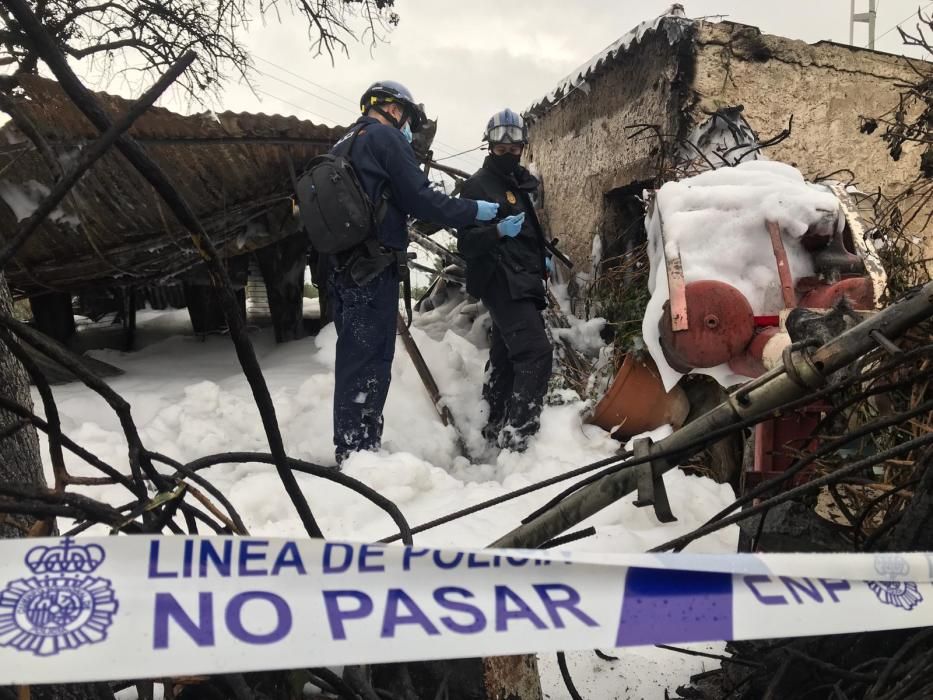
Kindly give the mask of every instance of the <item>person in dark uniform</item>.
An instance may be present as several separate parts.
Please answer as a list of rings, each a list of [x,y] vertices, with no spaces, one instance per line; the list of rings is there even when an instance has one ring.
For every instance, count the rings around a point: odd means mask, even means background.
[[[489,152],[482,167],[462,186],[461,197],[491,200],[499,204],[499,217],[492,222],[473,225],[458,229],[458,248],[467,262],[466,283],[468,293],[482,300],[492,317],[492,339],[483,396],[489,407],[488,421],[482,433],[489,443],[514,451],[524,451],[530,438],[539,428],[542,407],[552,369],[552,347],[540,312],[546,307],[545,282],[551,263],[545,247],[543,235],[526,215],[532,206],[530,196],[540,184],[519,162],[528,137],[522,117],[508,108],[494,115],[488,122],[483,138],[489,145]]]
[[[382,81],[371,85],[361,97],[361,116],[330,153],[350,158],[362,188],[377,210],[376,244],[332,257],[328,286],[337,334],[334,404],[333,409],[335,455],[339,466],[352,452],[380,449],[383,426],[383,410],[389,388],[399,312],[399,284],[408,245],[408,215],[456,228],[494,219],[498,206],[491,202],[452,198],[431,188],[411,149],[411,135],[425,123],[425,114],[406,87],[394,81]]]

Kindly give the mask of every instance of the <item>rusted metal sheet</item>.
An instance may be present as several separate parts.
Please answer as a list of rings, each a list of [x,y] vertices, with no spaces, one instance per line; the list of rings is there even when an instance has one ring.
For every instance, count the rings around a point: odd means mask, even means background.
[[[228,257],[262,247],[293,231],[294,227],[277,228],[290,208],[291,183],[287,163],[289,158],[297,168],[328,149],[345,131],[291,117],[229,113],[184,116],[161,108],[151,108],[134,125],[128,134],[142,143],[201,218],[221,253]],[[145,181],[117,152],[106,155],[74,189],[56,221],[47,220],[23,247],[6,271],[11,285],[24,294],[51,288],[74,289],[92,283],[136,284],[177,274],[197,263],[195,251],[179,225]],[[23,95],[15,99],[18,107],[50,144],[65,167],[80,147],[99,134],[54,82],[33,75],[20,78]],[[49,167],[11,122],[0,130],[0,185],[8,195],[0,205],[0,236],[16,227],[17,217],[5,200],[26,192],[40,193],[54,182]],[[96,95],[112,116],[125,112],[130,102],[113,95]]]
[[[793,280],[791,274],[779,224],[773,221],[767,221],[766,225],[769,233],[776,262],[781,288],[782,296],[785,308],[794,308],[797,304]]]
[[[689,330],[688,312],[685,286],[685,280],[682,261],[678,247],[674,244],[670,245],[664,233],[663,220],[660,214],[660,206],[656,200],[652,200],[653,204],[658,207],[660,235],[662,244],[662,251],[665,263],[668,282],[669,294],[670,328],[676,332]]]

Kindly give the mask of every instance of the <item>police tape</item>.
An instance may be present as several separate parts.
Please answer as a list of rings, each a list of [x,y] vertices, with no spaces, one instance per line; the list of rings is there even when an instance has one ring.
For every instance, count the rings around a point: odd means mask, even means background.
[[[127,679],[501,655],[551,651],[843,633],[933,625],[933,553],[749,555],[642,554],[617,555],[511,550],[450,550],[288,539],[135,536],[100,538],[0,541],[0,685]]]

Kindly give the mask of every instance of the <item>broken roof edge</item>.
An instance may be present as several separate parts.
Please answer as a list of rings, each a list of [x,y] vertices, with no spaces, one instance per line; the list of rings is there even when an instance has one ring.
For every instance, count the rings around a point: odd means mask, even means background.
[[[753,30],[763,37],[773,37],[815,48],[832,47],[856,53],[872,54],[891,59],[895,62],[906,60],[926,64],[931,63],[922,58],[913,58],[898,54],[827,40],[808,42],[778,35],[766,34],[759,27],[725,19],[713,23],[704,18],[691,19],[686,17],[682,5],[674,4],[664,14],[639,24],[565,77],[551,92],[536,101],[523,111],[525,118],[531,121],[546,114],[564,99],[578,90],[588,94],[591,82],[603,74],[610,66],[631,53],[643,43],[644,39],[665,30],[669,43],[673,46],[685,36],[688,28],[706,26],[744,28]]]
[[[686,18],[683,6],[679,4],[673,4],[666,12],[652,19],[642,22],[608,46],[585,63],[577,67],[561,80],[551,92],[533,103],[522,112],[526,119],[533,119],[548,111],[566,97],[577,90],[589,91],[588,81],[598,76],[607,66],[632,50],[648,36],[656,33],[663,29],[667,34],[669,42],[673,45],[683,37],[687,28],[695,24],[696,20]]]
[[[179,139],[199,137],[235,138],[239,136],[263,134],[271,136],[284,134],[335,141],[349,128],[341,125],[331,126],[292,115],[207,110],[185,114],[160,106],[152,105],[138,118],[128,132],[131,137],[143,140],[170,136]],[[22,92],[16,96],[20,109],[33,120],[47,138],[54,142],[61,140],[66,133],[73,140],[86,140],[99,138],[100,133],[74,105],[57,81],[37,75],[17,76],[18,86]],[[112,119],[126,112],[134,103],[134,99],[98,90],[92,92]],[[0,142],[15,144],[26,140],[13,121],[9,120],[0,127]]]

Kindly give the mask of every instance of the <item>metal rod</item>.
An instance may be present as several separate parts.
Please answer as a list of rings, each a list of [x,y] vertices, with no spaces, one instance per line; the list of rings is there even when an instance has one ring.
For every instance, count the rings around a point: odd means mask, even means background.
[[[880,331],[889,339],[897,338],[918,323],[933,315],[933,281],[897,302],[831,340],[809,356],[799,356],[795,361],[796,374],[806,376],[815,370],[825,377],[853,362],[877,346],[872,331]],[[637,486],[636,471],[622,468],[578,490],[536,518],[506,534],[490,545],[494,547],[536,547],[586,519],[635,490]],[[652,446],[652,451],[678,452],[684,446],[702,442],[703,436],[807,395],[810,390],[793,381],[787,372],[780,372],[745,393],[744,401],[737,400],[736,391],[721,404],[693,422]],[[679,457],[671,457],[660,473],[674,469],[678,463],[696,452],[696,447],[684,450]]]
[[[797,306],[793,282],[779,224],[769,220],[766,224],[770,237],[780,282],[783,301],[785,308],[791,309]]]
[[[397,317],[397,328],[407,352],[413,363],[439,417],[444,426],[452,426],[457,436],[458,446],[462,455],[466,455],[465,445],[461,434],[455,423],[449,408],[444,403],[439,388],[402,315],[399,313]]]

